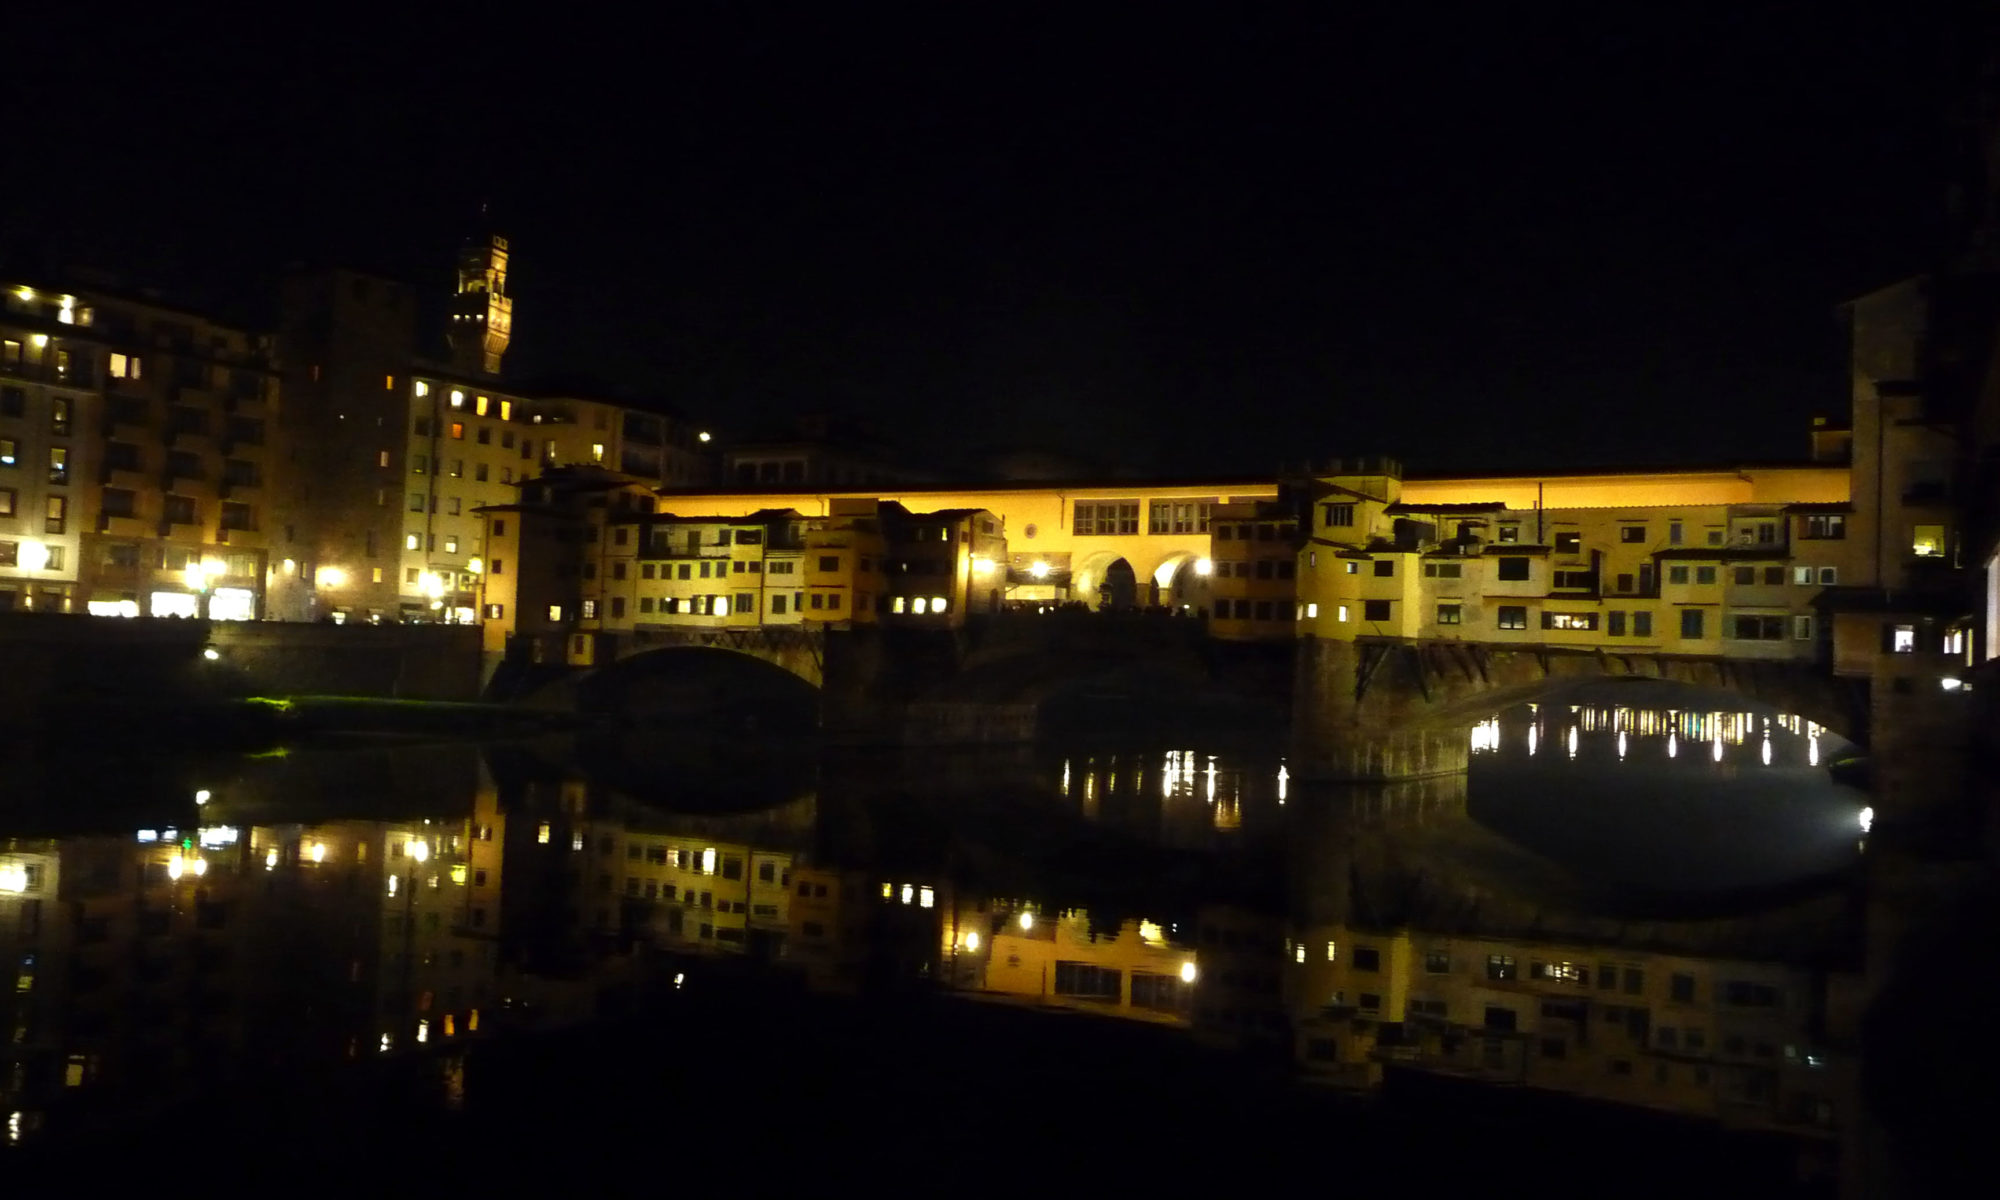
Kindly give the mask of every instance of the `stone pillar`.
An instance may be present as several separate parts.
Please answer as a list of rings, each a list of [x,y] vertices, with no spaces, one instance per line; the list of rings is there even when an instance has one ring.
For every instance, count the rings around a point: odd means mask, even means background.
[[[1357,702],[1355,694],[1362,661],[1358,646],[1351,642],[1306,637],[1299,641],[1294,679],[1293,754],[1297,774],[1308,779],[1355,782],[1382,783],[1464,772],[1469,760],[1469,735],[1466,729],[1430,727],[1407,711],[1409,704]],[[1370,681],[1393,688],[1392,680]]]

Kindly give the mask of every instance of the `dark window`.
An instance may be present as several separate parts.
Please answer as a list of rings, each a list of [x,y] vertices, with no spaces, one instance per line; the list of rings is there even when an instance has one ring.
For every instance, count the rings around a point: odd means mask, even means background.
[[[1376,559],[1373,565],[1373,574],[1378,577],[1393,577],[1395,566],[1394,560],[1386,559]]]
[[[1756,568],[1748,566],[1738,566],[1732,569],[1733,583],[1738,586],[1751,586],[1755,584],[1757,575]]]
[[[1356,947],[1353,953],[1353,965],[1356,970],[1379,971],[1380,967],[1379,949],[1372,947]]]
[[[1488,1005],[1484,1011],[1484,1026],[1489,1029],[1504,1031],[1514,1031],[1517,1027],[1517,1016],[1512,1009],[1500,1006]]]
[[[1487,957],[1486,972],[1489,980],[1514,980],[1517,976],[1516,963],[1512,956],[1492,954]]]
[[[1500,606],[1497,611],[1497,624],[1500,629],[1509,630],[1525,630],[1527,626],[1527,608],[1523,606]]]
[[[1457,603],[1438,603],[1437,608],[1437,622],[1441,625],[1457,625],[1462,623],[1462,606]]]
[[[1530,577],[1530,560],[1524,557],[1503,557],[1498,560],[1496,576],[1501,581],[1527,581]]]
[[[1682,1003],[1691,1003],[1695,1001],[1696,983],[1693,974],[1675,973],[1670,978],[1670,995],[1674,1001]]]
[[[1689,640],[1700,639],[1703,635],[1703,612],[1697,609],[1683,609],[1680,613],[1680,638]]]
[[[1622,543],[1631,544],[1637,544],[1644,543],[1646,539],[1646,527],[1642,525],[1626,525],[1620,527],[1620,539]]]
[[[1577,554],[1581,552],[1581,534],[1574,532],[1563,532],[1555,534],[1554,547],[1557,552],[1568,554]]]
[[[1631,615],[1631,623],[1632,635],[1636,637],[1648,637],[1652,636],[1651,623],[1651,611],[1634,611]]]
[[[1425,961],[1425,969],[1427,973],[1434,974],[1448,973],[1450,969],[1450,961],[1449,954],[1444,951],[1433,950],[1426,952]]]
[[[1626,631],[1626,614],[1622,611],[1611,611],[1606,614],[1607,622],[1607,627],[1606,631],[1608,636],[1624,636]]]
[[[1391,602],[1387,600],[1364,600],[1363,605],[1363,619],[1369,621],[1388,621],[1390,617],[1390,608]]]
[[[1336,527],[1351,527],[1354,523],[1354,505],[1350,503],[1329,503],[1321,505],[1324,525]]]
[[[1121,973],[1115,969],[1099,967],[1088,963],[1058,961],[1055,968],[1053,990],[1055,994],[1116,1001],[1121,995]]]

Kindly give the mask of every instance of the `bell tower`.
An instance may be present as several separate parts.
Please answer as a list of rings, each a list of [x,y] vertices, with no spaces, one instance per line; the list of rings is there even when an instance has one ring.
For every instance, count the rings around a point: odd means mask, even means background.
[[[457,291],[452,305],[448,338],[455,367],[468,374],[498,375],[511,335],[511,298],[505,290],[509,252],[507,239],[487,231],[463,243],[458,256]]]

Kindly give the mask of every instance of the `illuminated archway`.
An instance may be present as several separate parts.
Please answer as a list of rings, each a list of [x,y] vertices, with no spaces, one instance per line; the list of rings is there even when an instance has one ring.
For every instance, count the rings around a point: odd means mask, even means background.
[[[1149,572],[1150,591],[1157,594],[1149,601],[1172,610],[1198,610],[1207,607],[1209,593],[1208,582],[1211,565],[1207,558],[1192,551],[1179,551],[1165,555]]]

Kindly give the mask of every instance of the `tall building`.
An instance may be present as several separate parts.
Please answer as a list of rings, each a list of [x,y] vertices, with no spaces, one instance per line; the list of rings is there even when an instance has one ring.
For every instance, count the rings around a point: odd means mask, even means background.
[[[148,297],[102,288],[60,290],[8,284],[0,317],[0,609],[250,620],[266,615],[268,505],[265,500],[268,446],[279,398],[266,339]]]
[[[277,353],[289,401],[281,426],[287,450],[287,482],[275,498],[283,558],[296,566],[279,577],[272,614],[291,620],[480,621],[478,593],[489,555],[475,510],[514,502],[516,483],[550,468],[571,465],[615,466],[655,485],[683,485],[706,477],[699,433],[677,415],[637,409],[563,389],[511,387],[497,378],[512,332],[505,238],[486,234],[462,249],[446,337],[448,360],[423,354],[417,297],[408,285],[342,269],[294,272],[284,289]]]

